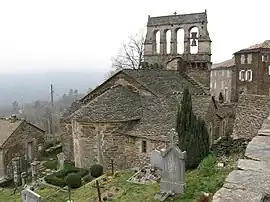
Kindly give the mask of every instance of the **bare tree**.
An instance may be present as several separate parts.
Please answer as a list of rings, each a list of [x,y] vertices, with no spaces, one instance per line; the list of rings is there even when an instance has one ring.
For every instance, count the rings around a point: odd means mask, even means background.
[[[140,69],[142,68],[143,56],[143,52],[144,36],[141,34],[135,34],[137,35],[132,35],[129,37],[129,41],[123,43],[118,55],[114,58],[113,57],[112,67],[114,72],[123,69]]]

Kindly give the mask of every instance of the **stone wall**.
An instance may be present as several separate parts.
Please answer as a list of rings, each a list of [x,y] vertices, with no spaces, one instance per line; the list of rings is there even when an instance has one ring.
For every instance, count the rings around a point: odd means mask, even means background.
[[[152,151],[156,149],[159,150],[166,147],[166,143],[161,141],[153,140],[131,136],[127,136],[126,139],[125,150],[126,162],[126,166],[127,168],[140,167],[144,165],[148,165],[150,162],[150,156]],[[142,146],[144,140],[146,143],[146,152],[143,152],[142,150]]]
[[[62,149],[64,153],[65,157],[65,159],[69,162],[74,162],[73,142],[72,133],[71,121],[62,119],[60,121],[60,136],[62,145]]]
[[[44,145],[45,139],[45,132],[30,124],[25,121],[22,122],[22,123],[16,130],[7,140],[3,145],[4,161],[6,167],[13,157],[18,156],[22,156],[22,157],[26,155],[29,158],[28,153],[28,143],[32,142],[32,159],[28,160],[30,161],[35,159],[33,158],[38,158],[38,154],[39,154],[38,150],[38,146],[40,145]]]
[[[229,151],[231,154],[238,153],[244,153],[248,143],[250,140],[243,138],[238,139],[234,139],[230,138],[228,141],[227,137],[222,137],[215,141],[215,142],[212,146],[211,150],[218,156],[222,156],[226,155],[226,151],[229,147]]]
[[[72,123],[73,134],[74,144],[74,152],[75,166],[83,168],[88,168],[95,163],[99,163],[103,165],[105,170],[108,169],[112,157],[114,160],[116,165],[114,166],[117,168],[121,167],[124,157],[124,146],[125,136],[120,133],[120,131],[126,123],[94,123],[78,122],[73,120]]]
[[[236,139],[239,138],[245,138],[249,139],[255,137],[263,122],[268,116],[269,112],[270,102],[270,98],[269,96],[257,95],[251,95],[245,94],[247,95],[241,95],[239,99],[239,102],[236,109],[236,114],[232,137]]]

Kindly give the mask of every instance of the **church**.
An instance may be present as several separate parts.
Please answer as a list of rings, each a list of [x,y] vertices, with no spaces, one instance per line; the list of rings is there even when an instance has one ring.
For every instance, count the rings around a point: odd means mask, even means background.
[[[109,169],[112,158],[117,169],[122,169],[141,166],[149,163],[149,157],[152,150],[166,147],[170,141],[169,132],[175,127],[177,110],[178,106],[181,102],[182,94],[185,88],[188,88],[192,95],[193,112],[206,121],[210,136],[209,140],[211,144],[218,136],[214,123],[221,119],[217,114],[218,106],[212,98],[209,92],[211,57],[211,42],[207,28],[207,11],[200,13],[173,15],[148,18],[146,39],[144,45],[144,64],[142,69],[123,69],[113,75],[83,98],[75,102],[63,115],[60,122],[61,126],[61,135],[64,154],[69,161],[75,162],[76,167],[88,168],[95,163],[101,163],[105,169]],[[179,32],[183,32],[183,39],[179,40]]]

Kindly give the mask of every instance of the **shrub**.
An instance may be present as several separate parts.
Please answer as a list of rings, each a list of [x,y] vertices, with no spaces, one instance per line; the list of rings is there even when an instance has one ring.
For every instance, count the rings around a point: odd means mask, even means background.
[[[57,177],[56,176],[52,174],[53,175],[49,175],[45,177],[45,181],[50,184],[52,184],[60,187],[64,187],[66,184],[65,180],[61,178]]]
[[[64,169],[57,172],[46,177],[45,176],[45,180],[47,183],[62,187],[64,187],[66,184],[65,178],[69,175],[71,174],[75,174],[79,176],[81,180],[81,178],[88,174],[88,171],[84,169],[68,166],[64,168]]]
[[[57,170],[57,160],[50,160],[52,161],[48,161],[43,164],[45,167],[45,168],[53,170]]]
[[[85,176],[82,178],[82,179],[84,183],[86,183],[91,182],[94,178],[89,174]]]
[[[81,176],[79,174],[75,173],[70,173],[72,174],[68,174],[65,179],[65,181],[69,188],[79,188],[81,185]]]
[[[90,172],[92,177],[96,178],[100,177],[103,173],[103,169],[102,165],[96,164],[94,166],[93,164],[90,168]]]

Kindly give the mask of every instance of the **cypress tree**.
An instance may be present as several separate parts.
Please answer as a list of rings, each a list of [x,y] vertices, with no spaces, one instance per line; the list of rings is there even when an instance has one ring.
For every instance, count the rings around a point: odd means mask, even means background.
[[[191,95],[188,89],[185,89],[183,95],[181,102],[181,106],[178,106],[178,109],[176,123],[176,130],[179,136],[179,142],[178,147],[183,151],[187,151],[187,157],[186,164],[187,168],[193,168],[197,167],[203,158],[207,156],[209,152],[209,138],[205,123],[201,118],[195,116],[192,110],[192,102]]]

